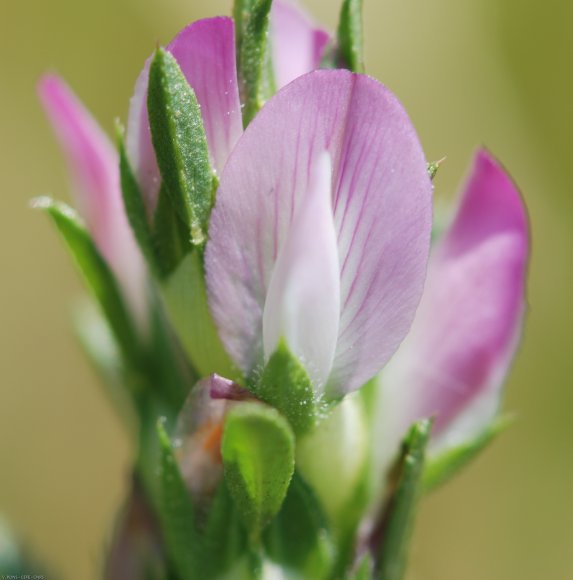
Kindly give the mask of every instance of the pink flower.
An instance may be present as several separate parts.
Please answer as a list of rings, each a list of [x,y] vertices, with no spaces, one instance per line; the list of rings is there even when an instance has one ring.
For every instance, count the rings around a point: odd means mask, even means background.
[[[517,188],[495,159],[484,149],[477,153],[454,220],[432,249],[424,293],[409,335],[379,378],[379,400],[376,418],[376,438],[383,462],[397,450],[397,445],[411,423],[425,417],[435,416],[431,453],[435,454],[471,441],[484,433],[497,415],[501,400],[502,386],[519,342],[525,307],[525,280],[529,247],[527,215]]]
[[[235,59],[233,22],[226,18],[212,18],[189,25],[167,46],[194,91],[201,108],[211,160],[220,180],[205,256],[208,300],[223,343],[236,365],[248,377],[266,361],[282,337],[313,378],[317,393],[325,391],[332,397],[357,389],[382,368],[407,333],[422,291],[428,253],[431,218],[431,187],[422,150],[410,121],[395,97],[375,80],[343,71],[322,71],[299,77],[274,96],[243,134]],[[274,61],[280,84],[317,66],[327,38],[288,5],[276,4],[273,18]],[[128,150],[150,212],[154,211],[161,178],[151,143],[146,101],[149,67],[147,63],[137,82],[128,123]],[[291,31],[306,40],[294,50],[284,39]]]
[[[281,336],[307,369],[318,392],[333,398],[360,387],[385,365],[407,333],[422,292],[428,254],[431,219],[431,185],[419,141],[403,108],[389,91],[374,79],[340,70],[314,72],[299,78],[277,93],[257,115],[238,142],[223,171],[211,219],[205,259],[210,306],[224,344],[238,367],[249,377],[271,356]]]
[[[73,183],[73,191],[75,202],[98,249],[119,281],[127,303],[141,326],[145,328],[147,316],[146,267],[127,220],[120,187],[118,154],[109,140],[93,118],[63,81],[54,75],[46,75],[40,81],[38,88],[40,98],[66,157]]]

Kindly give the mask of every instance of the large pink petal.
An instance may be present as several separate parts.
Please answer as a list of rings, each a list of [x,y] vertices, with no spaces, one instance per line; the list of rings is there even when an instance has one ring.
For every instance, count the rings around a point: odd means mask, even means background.
[[[324,50],[330,38],[329,34],[325,31],[316,27],[309,17],[303,10],[287,0],[275,0],[272,7],[271,18],[271,39],[274,70],[277,87],[281,88],[296,78],[319,67]]]
[[[98,248],[120,281],[131,307],[140,319],[144,318],[146,309],[145,266],[125,214],[119,180],[119,163],[117,153],[109,140],[93,118],[63,81],[54,75],[45,75],[38,85],[39,95],[66,157],[73,180],[73,191],[78,208]]]
[[[234,24],[230,18],[218,17],[198,21],[183,29],[167,47],[177,61],[188,82],[193,89],[200,105],[213,167],[220,172],[242,131],[242,120],[238,89],[235,56]],[[136,83],[134,95],[131,101],[128,122],[127,146],[130,158],[143,191],[147,206],[150,212],[154,211],[160,184],[160,177],[151,141],[147,109],[147,92],[149,69],[148,60]]]
[[[431,187],[419,141],[403,108],[387,89],[372,78],[340,70],[316,71],[297,79],[274,96],[254,119],[238,143],[224,170],[210,226],[210,237],[206,251],[207,283],[211,309],[227,350],[244,373],[251,373],[263,360],[262,315],[274,266],[304,195],[308,195],[312,169],[325,150],[333,161],[333,206],[340,269],[341,310],[334,367],[327,386],[330,396],[358,388],[378,371],[396,350],[409,328],[422,291],[428,254],[431,216]]]
[[[499,165],[487,152],[482,150],[477,155],[456,216],[450,228],[434,249],[430,261],[426,288],[410,335],[382,374],[381,423],[386,431],[385,442],[397,442],[411,423],[420,418],[435,415],[434,447],[449,446],[471,439],[485,429],[497,412],[501,394],[501,387],[519,340],[524,309],[524,290],[528,251],[528,227],[526,213],[517,188]]]

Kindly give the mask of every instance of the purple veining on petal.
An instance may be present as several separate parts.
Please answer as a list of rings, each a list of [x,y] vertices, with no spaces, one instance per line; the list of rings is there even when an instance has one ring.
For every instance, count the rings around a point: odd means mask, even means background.
[[[275,239],[279,252],[288,235],[295,214],[308,190],[311,170],[320,152],[327,150],[333,162],[334,221],[337,233],[339,260],[347,262],[341,277],[342,308],[334,367],[327,386],[331,396],[358,388],[382,367],[407,333],[421,294],[428,255],[431,215],[431,187],[419,141],[401,105],[389,91],[373,79],[343,71],[316,71],[296,80],[273,97],[251,123],[230,158],[222,178],[211,222],[206,254],[207,284],[211,308],[225,345],[237,365],[248,375],[262,362],[262,313],[276,258]]]

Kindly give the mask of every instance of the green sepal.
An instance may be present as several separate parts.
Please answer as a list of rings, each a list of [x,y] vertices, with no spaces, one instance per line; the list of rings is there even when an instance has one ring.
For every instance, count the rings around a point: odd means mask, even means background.
[[[307,372],[296,356],[291,353],[285,342],[281,340],[266,365],[261,375],[250,388],[258,398],[279,410],[288,420],[297,436],[307,433],[315,426],[320,410],[316,400],[312,384]]]
[[[269,23],[272,0],[235,0],[233,11],[236,33],[236,47],[238,74],[240,83],[242,102],[244,103],[243,114],[243,121],[245,128],[260,109],[276,90],[272,65],[269,37]]]
[[[249,535],[252,546],[256,545],[264,528],[279,511],[286,495],[294,471],[295,455],[295,442],[294,435],[288,423],[275,409],[259,403],[249,402],[237,406],[230,411],[226,418],[221,447],[225,477],[230,492]]]
[[[334,548],[332,544],[328,528],[328,521],[322,510],[320,503],[307,483],[295,472],[285,500],[280,511],[264,532],[263,537],[266,552],[271,559],[284,567],[294,571],[302,578],[311,578],[319,580],[327,577],[333,558]]]
[[[157,424],[157,432],[160,448],[159,493],[157,509],[163,535],[169,556],[180,578],[187,580],[195,578],[201,578],[199,567],[200,552],[195,517],[195,510],[190,496],[182,477],[175,458],[170,440],[161,420]]]
[[[192,243],[202,246],[206,241],[208,221],[214,198],[215,178],[210,164],[208,147],[199,104],[194,93],[173,56],[162,48],[158,48],[150,66],[148,96],[147,102],[152,139],[161,175],[176,210],[190,231]]]
[[[116,129],[119,153],[120,180],[124,205],[127,217],[139,247],[151,270],[158,276],[161,270],[157,257],[153,241],[153,234],[150,226],[148,213],[145,207],[143,197],[139,185],[131,167],[127,154],[124,137],[124,128],[117,122]]]
[[[382,540],[378,548],[375,577],[379,580],[401,580],[405,574],[410,537],[413,529],[416,514],[417,504],[423,489],[423,477],[425,456],[431,430],[432,420],[425,419],[413,424],[403,443],[402,452],[398,465],[398,473],[395,490],[390,499],[383,518],[381,532]]]
[[[362,0],[344,0],[342,5],[337,32],[337,38],[339,58],[339,64],[352,71],[358,73],[364,73],[363,38],[363,23],[362,8],[363,4]]]
[[[513,423],[514,417],[510,415],[503,415],[498,417],[479,435],[474,439],[463,444],[445,451],[432,458],[428,458],[423,477],[423,486],[425,492],[431,491],[449,480],[460,471],[484,449],[494,440],[496,436],[502,432]]]
[[[203,539],[202,546],[202,569],[206,578],[219,578],[231,569],[248,552],[247,536],[236,506],[229,492],[227,483],[224,478],[220,483],[209,509],[208,518],[202,534]]]
[[[109,324],[126,360],[136,366],[140,353],[138,337],[130,314],[128,310],[116,279],[106,262],[97,249],[92,239],[74,210],[65,204],[53,200],[49,198],[40,198],[33,201],[33,207],[45,210],[52,220],[63,239],[85,281],[88,288],[100,307]]]
[[[207,298],[204,276],[204,269],[201,255],[197,251],[193,251],[185,257],[178,267],[161,287],[162,296],[172,325],[178,334],[187,354],[200,376],[205,376],[215,373],[231,379],[241,381],[241,374],[231,361],[222,344],[216,327],[210,314]]]

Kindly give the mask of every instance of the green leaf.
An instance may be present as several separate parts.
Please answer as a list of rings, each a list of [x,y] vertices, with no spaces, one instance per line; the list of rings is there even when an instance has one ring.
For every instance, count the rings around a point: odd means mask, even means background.
[[[513,416],[502,416],[495,419],[481,434],[471,441],[451,449],[446,450],[434,458],[429,458],[423,474],[423,481],[424,491],[430,491],[438,487],[450,479],[460,471],[484,449],[493,441],[495,437],[513,423]]]
[[[34,201],[34,207],[44,209],[51,218],[67,246],[90,291],[101,308],[119,344],[126,359],[136,366],[139,359],[139,343],[137,334],[117,282],[113,274],[77,215],[70,207],[62,203],[54,201],[48,198],[41,198]]]
[[[131,227],[140,249],[152,271],[157,274],[160,272],[160,265],[158,262],[153,242],[153,236],[149,222],[149,218],[144,203],[141,191],[131,167],[126,151],[124,139],[123,129],[118,123],[117,130],[117,135],[119,151],[120,165],[120,176],[121,186],[125,210]]]
[[[339,55],[345,67],[354,72],[359,73],[364,73],[363,40],[363,33],[362,0],[344,0],[341,10],[337,35]]]
[[[236,27],[237,63],[241,89],[242,100],[244,104],[243,115],[243,120],[245,127],[275,91],[275,85],[272,64],[270,43],[268,42],[270,13],[272,5],[272,0],[235,0],[233,11]]]
[[[243,526],[236,506],[229,492],[227,483],[224,478],[220,484],[209,510],[209,514],[207,524],[203,532],[202,555],[202,569],[206,578],[219,578],[231,568],[236,566],[238,561],[247,553],[248,549],[245,530]]]
[[[422,481],[424,466],[425,453],[430,434],[432,420],[421,420],[412,426],[403,444],[403,450],[399,465],[399,473],[396,488],[389,502],[383,522],[382,537],[377,556],[376,569],[376,579],[381,580],[402,580],[405,572],[410,538],[414,523],[418,500],[422,491]]]
[[[162,48],[158,48],[151,65],[149,76],[148,101],[149,118],[153,144],[162,178],[172,199],[175,208],[191,233],[193,244],[202,245],[206,240],[208,221],[214,198],[214,175],[210,165],[208,147],[199,104],[194,93],[173,56]]]
[[[185,257],[176,270],[162,286],[162,294],[171,323],[177,332],[190,360],[201,376],[205,376],[215,373],[236,380],[241,380],[240,373],[232,363],[222,344],[208,307],[202,259],[198,252],[194,251]]]
[[[172,448],[170,440],[161,421],[157,425],[157,431],[161,452],[159,477],[160,481],[159,516],[167,551],[181,579],[189,580],[200,578],[198,566],[199,556],[198,536],[196,528],[194,507],[190,496],[179,470]]]
[[[295,472],[285,500],[279,513],[265,531],[264,540],[266,551],[271,559],[285,567],[297,572],[300,577],[318,579],[325,578],[332,562],[333,554],[333,548],[329,536],[327,520],[321,509],[320,504],[310,488],[299,475]]]
[[[279,410],[288,420],[297,436],[307,433],[316,423],[319,411],[311,381],[305,369],[296,357],[290,351],[282,340],[265,367],[259,380],[251,387],[255,395],[260,399]]]
[[[171,197],[164,182],[160,188],[157,207],[154,218],[153,241],[160,272],[160,278],[164,280],[173,273],[185,257],[191,252],[192,246],[187,225],[183,222],[173,205]]]
[[[240,515],[249,533],[251,543],[256,544],[262,530],[278,512],[286,495],[294,470],[294,459],[295,447],[294,436],[287,422],[276,410],[259,403],[240,404],[230,411],[226,419],[221,448],[226,480]]]

